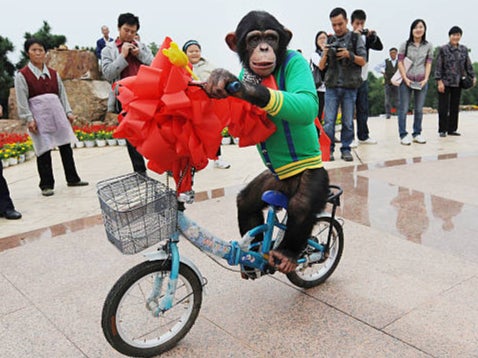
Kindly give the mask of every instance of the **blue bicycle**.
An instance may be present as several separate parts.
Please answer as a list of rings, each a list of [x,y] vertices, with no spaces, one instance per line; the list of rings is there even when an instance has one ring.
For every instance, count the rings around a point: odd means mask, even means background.
[[[158,250],[144,254],[147,260],[130,269],[114,285],[105,300],[102,315],[102,328],[106,338],[113,348],[125,355],[147,357],[158,355],[172,348],[184,337],[194,324],[201,308],[203,287],[207,282],[193,262],[179,254],[178,246],[179,238],[183,237],[211,256],[222,258],[230,265],[241,267],[242,271],[255,278],[274,273],[275,269],[268,264],[268,252],[279,245],[286,229],[288,199],[284,194],[274,191],[266,191],[261,198],[268,204],[265,223],[251,230],[238,241],[227,242],[215,236],[188,218],[182,210],[178,210],[178,199],[174,191],[158,181],[136,174],[130,174],[100,182],[97,186],[103,218],[108,239],[125,254],[132,254],[159,243]],[[343,222],[335,216],[342,192],[340,187],[331,185],[328,201],[331,207],[330,212],[319,213],[307,247],[298,260],[297,270],[287,274],[287,278],[297,287],[308,288],[322,284],[335,270],[340,260],[344,245]],[[191,201],[192,195],[179,197],[180,201]],[[258,234],[263,234],[262,242],[252,242]]]

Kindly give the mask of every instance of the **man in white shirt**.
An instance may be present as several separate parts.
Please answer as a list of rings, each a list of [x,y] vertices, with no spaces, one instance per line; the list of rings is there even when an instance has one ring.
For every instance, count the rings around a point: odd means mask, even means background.
[[[396,110],[398,106],[398,87],[393,85],[390,80],[398,69],[397,48],[393,47],[389,51],[389,55],[390,57],[386,59],[380,64],[375,67],[375,71],[381,73],[384,78],[385,100],[385,108],[386,118],[390,119],[392,112],[392,108]]]

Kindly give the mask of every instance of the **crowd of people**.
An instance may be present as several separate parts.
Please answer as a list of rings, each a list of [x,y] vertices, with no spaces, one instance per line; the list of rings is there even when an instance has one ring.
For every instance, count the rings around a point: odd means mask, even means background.
[[[459,136],[458,127],[458,115],[462,88],[461,80],[466,73],[476,85],[476,78],[466,47],[460,43],[463,32],[459,26],[453,26],[448,33],[449,42],[441,47],[435,59],[433,57],[433,46],[426,38],[427,27],[424,19],[417,19],[411,24],[408,38],[398,47],[389,48],[389,58],[375,68],[384,76],[385,113],[387,120],[392,116],[392,108],[398,108],[398,132],[401,145],[409,145],[413,142],[425,145],[426,139],[422,132],[423,108],[430,78],[437,80],[439,106],[438,132],[440,137]],[[321,30],[316,34],[315,43],[316,49],[310,58],[312,72],[319,71],[323,79],[317,87],[317,93],[322,102],[319,107],[318,118],[323,119],[325,132],[330,139],[330,160],[334,160],[335,143],[341,141],[341,158],[346,161],[353,161],[351,149],[359,144],[377,144],[376,140],[369,135],[368,122],[368,85],[367,81],[369,50],[381,51],[384,47],[375,30],[366,28],[366,13],[360,9],[353,11],[351,17],[351,31],[348,27],[347,11],[342,8],[335,8],[330,14],[333,34],[326,36],[326,31]],[[411,136],[407,130],[407,117],[412,96],[413,95],[413,124]],[[341,125],[340,140],[335,137],[336,120],[340,107],[341,113]],[[356,118],[357,135],[358,143],[355,139],[354,126],[354,117]],[[432,77],[431,69],[432,61],[436,61],[435,72]],[[399,81],[394,81],[393,77],[398,77]]]

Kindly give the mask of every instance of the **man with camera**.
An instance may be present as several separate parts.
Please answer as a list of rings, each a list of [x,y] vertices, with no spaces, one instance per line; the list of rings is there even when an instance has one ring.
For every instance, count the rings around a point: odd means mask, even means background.
[[[356,107],[357,129],[357,135],[359,143],[364,144],[376,144],[377,141],[369,136],[368,121],[368,110],[369,106],[368,97],[368,80],[367,82],[368,72],[369,49],[380,51],[384,48],[381,41],[374,30],[365,28],[366,14],[363,10],[358,9],[353,11],[351,16],[351,20],[353,31],[361,37],[365,44],[366,54],[365,58],[366,62],[362,69],[362,77],[363,81],[357,92]]]
[[[107,43],[101,52],[101,60],[103,76],[108,82],[113,83],[123,78],[133,76],[137,74],[141,64],[150,65],[153,59],[153,55],[150,49],[146,45],[135,40],[135,37],[140,27],[139,18],[131,13],[119,14],[118,21],[118,28],[119,36],[115,41]],[[128,152],[135,172],[146,175],[146,167],[143,156],[127,141]],[[108,103],[108,112],[117,113],[121,112],[120,102],[115,99],[112,91]]]
[[[339,106],[341,107],[342,115],[341,144],[341,158],[346,161],[353,161],[350,146],[354,138],[353,119],[357,90],[360,86],[362,82],[361,69],[365,64],[366,52],[365,45],[361,37],[354,32],[349,31],[347,27],[348,21],[346,12],[343,8],[337,7],[331,11],[329,17],[334,31],[334,35],[330,36],[319,65],[320,70],[326,70],[325,81],[327,89],[325,96],[325,106],[324,129],[331,141],[331,146],[330,150],[331,156],[330,160],[334,160],[335,138],[335,124]]]

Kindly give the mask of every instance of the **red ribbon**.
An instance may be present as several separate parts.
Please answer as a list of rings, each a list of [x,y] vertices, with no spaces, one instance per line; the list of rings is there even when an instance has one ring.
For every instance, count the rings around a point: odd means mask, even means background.
[[[221,141],[221,130],[227,126],[232,135],[239,138],[239,145],[242,147],[259,143],[269,137],[275,130],[275,126],[267,117],[267,113],[245,101],[232,97],[221,100],[212,99],[198,86],[187,86],[191,79],[186,70],[172,65],[167,57],[162,54],[162,48],[168,48],[172,40],[167,36],[150,66],[142,65],[136,76],[128,77],[117,82],[119,92],[118,97],[124,111],[118,116],[119,124],[113,135],[118,138],[126,138],[148,161],[148,169],[160,173],[171,171],[176,182],[178,194],[192,189],[192,168],[200,170],[207,166],[208,160],[217,158],[216,153]]]

